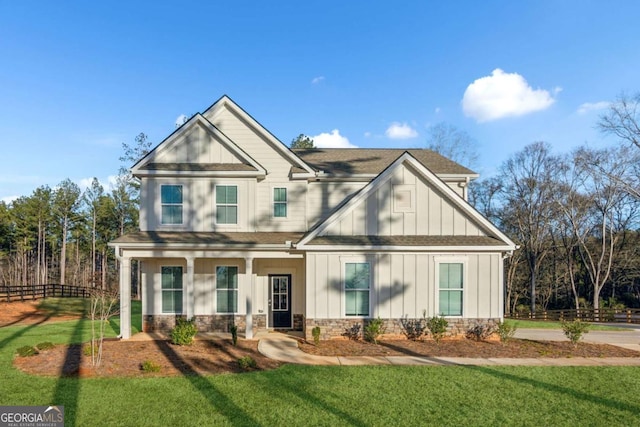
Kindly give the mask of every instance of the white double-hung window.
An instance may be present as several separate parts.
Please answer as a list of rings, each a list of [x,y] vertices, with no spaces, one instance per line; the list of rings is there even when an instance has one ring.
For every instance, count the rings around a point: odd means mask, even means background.
[[[166,225],[178,225],[183,223],[183,189],[182,185],[161,185],[161,224]]]
[[[345,304],[345,316],[369,316],[370,310],[370,264],[367,262],[346,262],[344,265],[344,282]]]

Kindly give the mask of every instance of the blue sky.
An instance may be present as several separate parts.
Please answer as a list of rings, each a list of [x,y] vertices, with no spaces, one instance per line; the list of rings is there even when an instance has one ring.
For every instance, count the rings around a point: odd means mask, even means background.
[[[594,146],[614,143],[603,139],[593,127],[604,107],[624,90],[630,93],[640,90],[640,26],[640,1],[571,1],[343,2],[256,2],[66,2],[0,0],[0,141],[1,147],[0,200],[29,194],[40,185],[54,186],[66,177],[83,184],[95,176],[104,182],[118,171],[122,142],[133,143],[136,134],[143,132],[156,144],[173,131],[178,117],[202,111],[226,93],[286,144],[302,132],[325,144],[349,144],[361,147],[424,147],[428,126],[444,121],[464,130],[477,140],[482,153],[477,171],[490,176],[508,156],[534,141],[545,140],[561,153],[585,143]]]

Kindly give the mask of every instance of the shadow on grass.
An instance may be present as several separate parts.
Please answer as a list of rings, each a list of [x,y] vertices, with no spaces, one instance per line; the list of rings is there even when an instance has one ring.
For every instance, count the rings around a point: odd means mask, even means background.
[[[81,318],[75,324],[69,340],[64,362],[62,370],[56,384],[51,404],[56,405],[64,405],[65,409],[65,422],[68,425],[75,425],[78,406],[78,399],[81,385],[79,377],[82,355],[82,347],[81,343],[82,339],[83,322]],[[78,367],[70,372],[65,372],[65,367]],[[86,309],[82,316],[86,316]]]
[[[549,383],[534,379],[524,377],[504,372],[487,367],[481,366],[464,365],[466,369],[472,370],[504,380],[512,381],[523,384],[527,384],[537,388],[546,390],[555,393],[568,395],[575,399],[589,402],[594,404],[608,407],[613,409],[630,412],[635,415],[640,414],[640,406],[626,403],[600,396],[596,396],[564,386]]]
[[[47,316],[39,321],[21,328],[11,335],[1,341],[0,342],[0,350],[4,348],[11,342],[23,335],[28,331],[44,323],[53,316]],[[31,315],[27,315],[25,319],[33,316]]]
[[[171,347],[168,341],[160,340],[156,340],[155,342],[159,349],[167,359],[171,361],[174,366],[192,385],[197,390],[209,401],[212,406],[230,422],[234,425],[238,425],[259,426],[261,424],[248,413],[238,406],[228,397],[223,393],[215,388],[207,378],[201,375],[186,361],[181,358]]]

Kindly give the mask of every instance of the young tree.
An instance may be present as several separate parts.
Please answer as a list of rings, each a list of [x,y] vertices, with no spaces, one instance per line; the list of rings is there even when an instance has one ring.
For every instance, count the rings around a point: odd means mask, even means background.
[[[94,177],[90,186],[85,191],[82,198],[84,203],[87,207],[91,223],[91,256],[92,272],[91,281],[93,286],[95,287],[96,275],[96,250],[97,230],[98,210],[100,202],[104,195],[104,187],[99,183],[98,179]]]
[[[290,146],[293,149],[310,149],[315,148],[313,139],[303,134],[300,134],[300,135],[292,140]]]

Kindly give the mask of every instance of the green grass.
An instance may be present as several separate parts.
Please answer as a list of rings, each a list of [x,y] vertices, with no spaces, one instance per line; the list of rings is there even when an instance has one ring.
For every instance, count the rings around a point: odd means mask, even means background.
[[[0,405],[65,405],[65,425],[144,426],[169,425],[285,425],[354,426],[423,425],[532,425],[610,425],[612,420],[621,425],[640,425],[640,369],[633,367],[465,367],[461,366],[417,367],[384,366],[358,367],[286,366],[273,371],[213,376],[185,376],[166,378],[105,379],[48,378],[27,375],[13,368],[12,361],[16,348],[45,341],[60,343],[87,341],[91,326],[87,319],[42,325],[0,327]],[[108,334],[114,336],[118,332],[110,328]]]
[[[531,320],[504,319],[505,323],[516,326],[519,329],[562,329],[561,322],[557,321]],[[596,330],[605,331],[628,331],[628,329],[609,325],[605,325],[593,323],[590,323],[589,330],[596,331]]]
[[[47,298],[40,301],[37,306],[38,310],[53,316],[64,315],[83,315],[89,313],[90,303],[90,299],[74,298]]]

